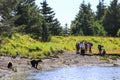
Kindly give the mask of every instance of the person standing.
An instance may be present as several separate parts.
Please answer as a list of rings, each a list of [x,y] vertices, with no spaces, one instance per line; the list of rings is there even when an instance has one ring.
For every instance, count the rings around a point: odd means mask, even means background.
[[[99,54],[103,53],[102,52],[102,50],[103,46],[99,44],[98,46]]]
[[[102,54],[100,55],[105,56],[106,54],[106,50],[104,48],[102,51]]]
[[[85,55],[85,48],[84,41],[80,42],[80,43],[81,55]]]
[[[88,47],[88,42],[86,40],[84,43],[85,49],[86,54],[87,53]]]
[[[90,42],[88,42],[87,45],[88,45],[89,53],[92,53],[92,48],[93,44]]]
[[[80,46],[78,42],[77,41],[75,47],[76,45],[76,54],[79,54]]]

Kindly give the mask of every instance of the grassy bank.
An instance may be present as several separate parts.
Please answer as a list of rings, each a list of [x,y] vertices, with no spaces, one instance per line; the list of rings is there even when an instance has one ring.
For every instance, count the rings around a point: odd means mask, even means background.
[[[57,55],[58,51],[62,50],[71,51],[75,51],[75,43],[78,42],[82,41],[83,40],[89,41],[93,43],[93,53],[97,53],[98,52],[97,49],[97,45],[100,44],[104,45],[104,47],[107,51],[107,53],[111,54],[115,53],[119,54],[120,52],[120,38],[106,37],[98,37],[82,36],[67,36],[69,37],[56,36],[52,37],[52,38],[51,42],[47,42],[45,43],[38,41],[37,41],[33,39],[27,35],[13,34],[15,35],[13,35],[9,38],[0,38],[1,42],[0,43],[1,44],[0,47],[0,54],[3,55],[14,56],[18,55],[22,57],[38,58],[41,57],[41,58],[46,57],[53,56]]]

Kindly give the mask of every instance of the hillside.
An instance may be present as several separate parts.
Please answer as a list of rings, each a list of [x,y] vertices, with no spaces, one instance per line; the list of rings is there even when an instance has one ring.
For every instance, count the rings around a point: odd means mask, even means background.
[[[3,55],[12,56],[16,56],[16,55],[21,57],[38,58],[40,57],[41,58],[52,56],[56,56],[58,53],[58,52],[63,50],[66,51],[71,51],[75,52],[75,46],[76,42],[81,42],[79,41],[85,40],[93,43],[93,47],[92,49],[93,53],[98,53],[97,46],[98,44],[102,44],[106,50],[107,52],[107,54],[120,54],[120,38],[106,37],[100,37],[84,36],[70,36],[66,37],[58,36],[53,36],[51,42],[49,42],[43,43],[43,42],[32,39],[30,36],[26,35],[15,34],[11,36],[12,37],[6,38],[0,37],[0,54]]]

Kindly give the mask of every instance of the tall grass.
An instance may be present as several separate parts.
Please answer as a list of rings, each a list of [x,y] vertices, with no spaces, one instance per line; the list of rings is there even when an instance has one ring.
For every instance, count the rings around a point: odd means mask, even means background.
[[[1,55],[16,56],[26,57],[35,58],[42,58],[56,55],[58,52],[56,51],[62,50],[71,51],[75,51],[75,46],[76,42],[81,42],[79,41],[85,40],[93,43],[93,52],[96,53],[97,53],[97,46],[98,44],[102,44],[109,54],[110,53],[118,53],[119,55],[120,51],[120,38],[106,37],[100,37],[84,36],[70,36],[66,37],[58,36],[53,36],[51,40],[51,42],[47,42],[45,43],[32,39],[30,36],[26,35],[22,35],[15,33],[17,34],[13,34],[10,38],[0,38],[1,41],[2,39],[2,42],[0,46],[0,53]]]

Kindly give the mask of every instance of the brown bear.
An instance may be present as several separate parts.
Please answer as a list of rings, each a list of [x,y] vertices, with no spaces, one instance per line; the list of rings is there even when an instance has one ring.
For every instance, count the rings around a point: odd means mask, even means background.
[[[31,60],[31,63],[32,67],[37,68],[35,69],[39,69],[37,67],[39,62],[43,62],[42,61],[41,59],[37,60]]]
[[[9,62],[7,67],[10,69],[12,69],[13,64],[10,62]]]

